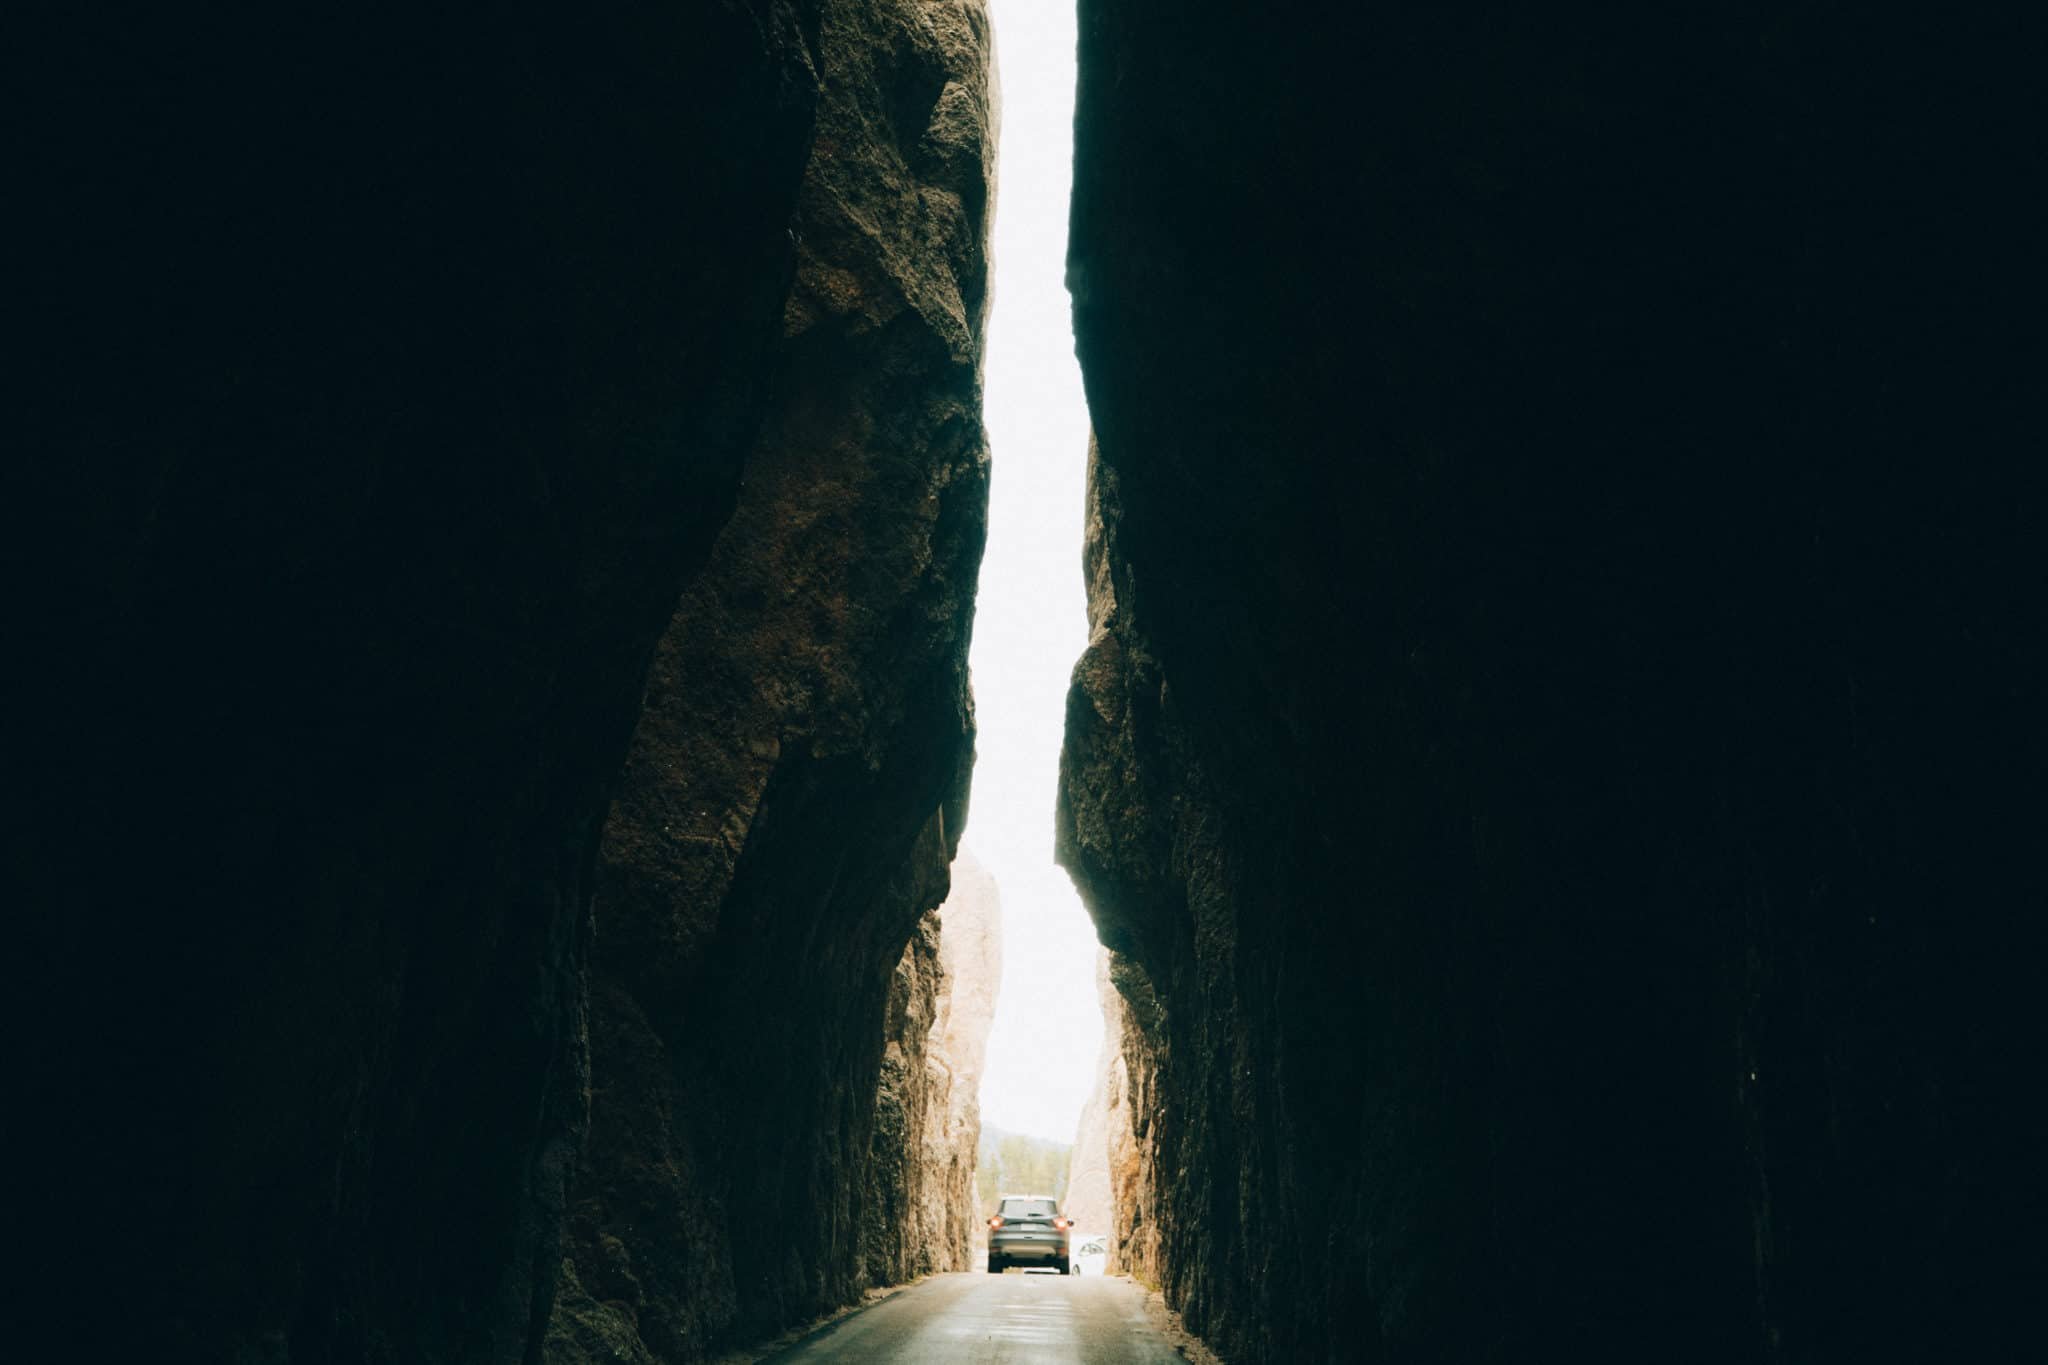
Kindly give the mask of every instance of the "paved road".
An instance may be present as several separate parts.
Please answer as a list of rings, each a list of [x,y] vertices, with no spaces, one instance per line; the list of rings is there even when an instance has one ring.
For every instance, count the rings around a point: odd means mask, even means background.
[[[1011,1272],[998,1276],[979,1273],[938,1275],[859,1313],[846,1317],[769,1358],[775,1362],[894,1362],[915,1365],[967,1362],[977,1365],[1039,1365],[1039,1361],[1089,1365],[1184,1365],[1183,1359],[1151,1325],[1144,1313],[1142,1291],[1125,1279]]]

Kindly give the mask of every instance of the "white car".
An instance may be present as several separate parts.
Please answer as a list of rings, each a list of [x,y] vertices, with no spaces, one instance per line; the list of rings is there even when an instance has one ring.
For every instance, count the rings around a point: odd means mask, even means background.
[[[1072,1261],[1073,1273],[1099,1276],[1105,1273],[1107,1246],[1107,1235],[1099,1234],[1078,1234],[1073,1244]]]

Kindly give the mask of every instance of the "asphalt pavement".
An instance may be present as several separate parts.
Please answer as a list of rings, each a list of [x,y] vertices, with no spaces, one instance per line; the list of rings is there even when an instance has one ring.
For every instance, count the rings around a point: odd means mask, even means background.
[[[1090,1365],[1184,1365],[1182,1357],[1150,1323],[1144,1309],[1143,1291],[1126,1279],[1012,1271],[998,1276],[980,1272],[936,1276],[827,1326],[762,1362],[901,1362],[912,1365],[965,1362],[975,1365],[1038,1365],[1041,1361]]]

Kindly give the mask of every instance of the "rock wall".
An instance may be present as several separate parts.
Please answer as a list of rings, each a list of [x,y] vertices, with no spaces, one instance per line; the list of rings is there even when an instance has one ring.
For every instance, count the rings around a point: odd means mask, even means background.
[[[1121,956],[1104,948],[1099,951],[1097,981],[1105,1032],[1097,1066],[1097,1080],[1078,1123],[1064,1207],[1082,1231],[1108,1233],[1105,1273],[1126,1273],[1153,1288],[1160,1286],[1160,1190],[1171,1178],[1158,1175],[1160,1153],[1153,1119],[1160,1101],[1154,1090],[1159,1067],[1146,1032],[1137,1025],[1138,1013],[1125,1004],[1124,990],[1142,1002],[1151,998],[1144,974]]]
[[[2038,502],[2020,452],[2038,447],[2039,168],[2023,53],[2041,39],[2031,17],[1765,9],[1626,16],[1384,5],[1290,17],[1214,0],[1083,0],[1070,287],[1092,418],[1091,641],[1071,693],[1059,820],[1062,851],[1123,971],[1129,1070],[1167,1297],[1232,1360],[1900,1361],[2008,1356],[2029,1339],[2002,1212],[2040,1188],[2011,1086],[2039,1029],[2013,945],[2048,876],[2030,850],[2044,795]]]
[[[733,518],[662,639],[600,857],[591,969],[592,1119],[569,1221],[573,1283],[550,1327],[547,1358],[689,1360],[853,1300],[875,1275],[904,1274],[910,1255],[883,1242],[916,1199],[895,1173],[871,1165],[888,1019],[898,1028],[892,1073],[922,1074],[920,1034],[933,1018],[938,971],[926,913],[941,903],[965,815],[973,732],[966,666],[975,581],[984,537],[988,460],[979,407],[993,121],[987,22],[979,0],[827,1],[817,37],[822,84],[814,148],[793,224],[799,262],[785,317],[784,358]],[[895,1090],[881,1119],[900,1144],[919,1132],[918,1096]],[[868,1206],[872,1179],[898,1206],[888,1217]]]
[[[26,1173],[13,1212],[29,1256],[9,1345],[23,1359],[520,1362],[553,1293],[564,1176],[583,1122],[584,923],[608,783],[627,749],[653,644],[733,506],[794,264],[789,224],[813,126],[815,3],[745,0],[569,16],[552,10],[291,13],[237,3],[188,13],[70,10],[46,16],[16,93],[24,109],[16,240],[28,269],[9,309],[24,355],[11,372],[8,572],[19,593],[4,742],[13,786],[32,806],[6,828],[22,932],[10,996],[10,1165]]]
[[[1125,1004],[1125,990],[1141,1003],[1151,1000],[1150,988],[1140,968],[1105,948],[1099,951],[1097,983],[1104,1023],[1104,1037],[1097,1065],[1097,1080],[1080,1118],[1070,1166],[1064,1208],[1082,1231],[1108,1233],[1105,1273],[1127,1273],[1149,1287],[1160,1287],[1161,1189],[1172,1180],[1159,1174],[1160,1150],[1154,1118],[1161,1101],[1156,1092],[1158,1062],[1147,1034],[1138,1024],[1139,1013]]]
[[[972,1250],[975,1233],[984,1228],[976,1197],[976,1170],[981,1131],[979,1089],[1002,978],[1002,920],[999,888],[992,875],[970,854],[963,852],[953,865],[953,888],[941,912],[940,958],[944,971],[939,997],[933,1063],[943,1074],[944,1103],[931,1105],[925,1132],[923,1166],[933,1173],[938,1196],[928,1202],[918,1235],[922,1245],[933,1248],[931,1270],[964,1270],[976,1268]]]
[[[1129,1274],[1152,1289],[1161,1285],[1159,1192],[1163,1183],[1156,1174],[1159,1149],[1154,1123],[1157,1065],[1143,1031],[1137,1027],[1133,1013],[1122,1006],[1122,995],[1115,983],[1121,977],[1140,998],[1147,989],[1142,978],[1112,953],[1109,957],[1110,992],[1105,994],[1105,1013],[1115,1021],[1104,1043],[1109,1052],[1104,1125],[1112,1212],[1111,1241],[1107,1266],[1113,1272]]]
[[[943,971],[940,961],[940,926],[936,909],[922,918],[892,975],[883,1029],[883,1049],[870,1147],[865,1167],[866,1189],[860,1206],[866,1281],[876,1285],[900,1283],[951,1265],[938,1263],[943,1248],[921,1234],[941,1194],[947,1164],[926,1165],[924,1139],[933,1111],[946,1108],[945,1074],[937,1059],[935,1029]]]
[[[1122,1049],[1121,1008],[1109,979],[1109,964],[1106,950],[1098,951],[1097,985],[1104,1021],[1104,1034],[1096,1065],[1096,1080],[1079,1118],[1071,1154],[1062,1209],[1080,1232],[1113,1234],[1116,1224],[1111,1163],[1111,1111],[1119,1096]],[[1112,1246],[1109,1261],[1116,1261]],[[1118,1112],[1128,1114],[1117,1104]]]
[[[953,886],[943,907],[925,916],[900,959],[891,982],[862,1230],[869,1283],[883,1286],[934,1273],[969,1270],[970,1226],[975,1220],[974,1175],[980,1132],[978,1088],[1000,977],[1000,919],[995,882],[970,854],[962,852],[953,865]]]

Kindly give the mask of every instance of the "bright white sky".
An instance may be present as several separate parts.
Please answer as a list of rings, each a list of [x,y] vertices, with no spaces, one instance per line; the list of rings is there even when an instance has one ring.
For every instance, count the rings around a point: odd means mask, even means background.
[[[1095,988],[1096,935],[1066,875],[1052,860],[1053,815],[1067,681],[1087,638],[1081,555],[1088,424],[1063,280],[1071,170],[1076,31],[1072,0],[991,0],[1001,89],[1001,120],[993,248],[994,280],[985,369],[985,411],[993,462],[988,546],[982,566],[971,661],[980,734],[966,843],[999,882],[1003,911],[1003,978],[981,1091],[982,1118],[997,1127],[1070,1142],[1090,1089],[1102,1028]]]

